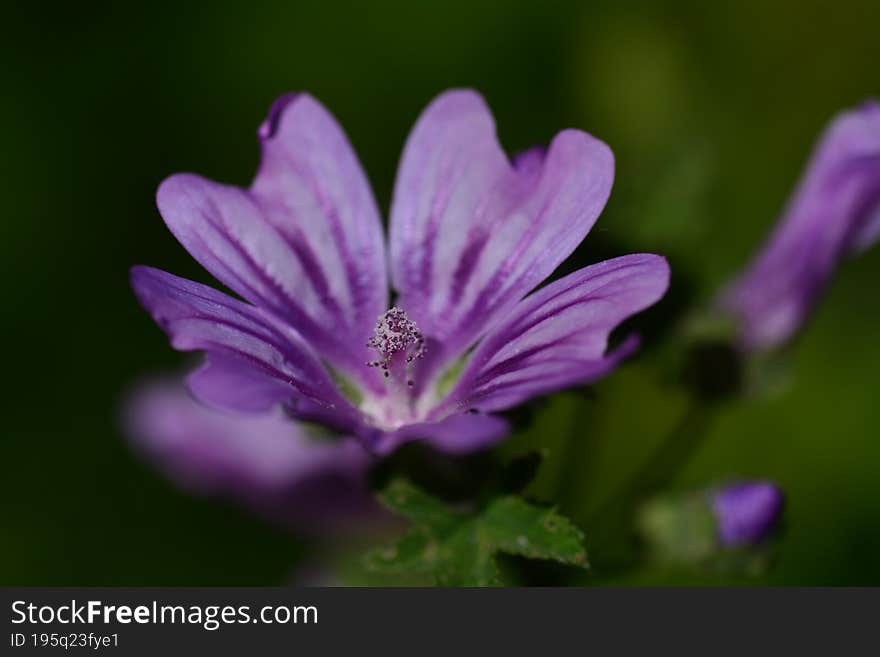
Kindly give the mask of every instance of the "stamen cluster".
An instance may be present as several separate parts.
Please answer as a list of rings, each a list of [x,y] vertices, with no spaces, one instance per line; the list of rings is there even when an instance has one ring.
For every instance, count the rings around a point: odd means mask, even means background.
[[[379,352],[380,358],[367,363],[368,366],[381,368],[386,379],[391,376],[391,369],[396,356],[401,355],[404,360],[404,364],[408,365],[417,359],[424,357],[426,350],[424,337],[414,322],[409,319],[405,311],[398,307],[392,307],[379,317],[375,329],[375,335],[369,339],[366,346]],[[412,380],[407,380],[407,385],[413,386]]]

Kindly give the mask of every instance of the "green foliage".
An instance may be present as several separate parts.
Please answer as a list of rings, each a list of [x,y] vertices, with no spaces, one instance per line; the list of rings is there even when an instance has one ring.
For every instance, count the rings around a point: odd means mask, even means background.
[[[583,568],[588,567],[583,534],[574,524],[551,508],[537,506],[513,494],[493,498],[474,511],[456,510],[403,479],[394,479],[379,495],[380,501],[391,510],[411,521],[412,525],[409,531],[395,543],[373,551],[367,555],[365,563],[367,570],[377,574],[398,575],[428,575],[440,586],[479,586],[502,585],[502,579],[495,557],[500,553],[532,559],[550,560]]]

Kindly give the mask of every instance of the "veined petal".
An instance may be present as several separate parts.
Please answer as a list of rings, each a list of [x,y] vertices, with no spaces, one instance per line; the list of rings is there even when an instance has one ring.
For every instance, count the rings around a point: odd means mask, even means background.
[[[252,193],[261,200],[269,220],[290,241],[304,243],[325,278],[313,280],[320,294],[340,306],[358,344],[370,335],[375,319],[388,308],[388,284],[385,243],[381,219],[370,185],[344,132],[329,112],[314,98],[306,94],[289,94],[277,100],[259,131],[262,144],[262,163],[251,188]]]
[[[209,287],[152,268],[140,266],[132,269],[132,285],[141,303],[169,336],[173,347],[182,351],[202,350],[219,356],[226,367],[233,363],[240,367],[241,380],[262,381],[265,396],[263,407],[271,406],[279,400],[282,390],[287,389],[290,401],[303,397],[343,418],[354,417],[356,412],[336,389],[331,378],[312,350],[296,332],[252,306],[234,299]],[[260,400],[248,394],[247,406],[260,409]],[[222,402],[224,396],[218,395],[213,401]],[[277,386],[268,386],[268,380],[276,382]]]
[[[790,339],[805,322],[841,260],[847,256],[865,250],[880,237],[880,103],[870,102],[855,110],[842,113],[828,127],[816,147],[805,174],[780,221],[767,243],[744,272],[729,285],[720,297],[719,305],[738,319],[741,345],[748,350],[766,350],[778,347]]]
[[[290,94],[277,100],[259,131],[262,147],[262,163],[250,190],[215,183],[191,174],[174,175],[162,183],[156,196],[160,212],[171,230],[189,252],[216,277],[246,299],[284,319],[336,366],[374,381],[374,376],[366,374],[364,342],[374,320],[387,306],[387,275],[381,222],[369,184],[344,133],[326,109],[310,96]]]
[[[288,402],[291,397],[290,386],[274,377],[250,365],[240,357],[215,352],[208,355],[204,364],[186,377],[187,386],[193,395],[203,403],[214,408],[239,411],[245,413],[258,413],[268,411],[281,403]]]
[[[521,301],[508,318],[487,334],[475,351],[455,388],[439,407],[437,412],[447,412],[451,408],[474,408],[486,412],[503,410],[529,398],[573,385],[594,381],[604,375],[637,347],[638,341],[632,336],[612,352],[606,353],[609,334],[623,320],[657,302],[667,290],[670,270],[664,258],[649,254],[635,254],[612,259],[577,271],[545,287]]]
[[[257,416],[246,416],[222,412],[203,406],[189,395],[178,379],[160,379],[141,386],[129,397],[125,409],[126,430],[136,449],[156,464],[181,487],[204,494],[228,497],[246,504],[284,524],[307,525],[310,529],[334,532],[361,516],[374,517],[377,511],[370,498],[367,483],[367,472],[373,460],[355,441],[347,438],[332,442],[311,440],[300,425],[284,415],[279,409]]]
[[[393,284],[400,295],[400,302],[428,339],[443,345],[446,359],[459,355],[557,267],[577,247],[595,222],[609,195],[613,178],[613,156],[606,145],[585,133],[569,129],[558,134],[545,154],[531,150],[513,167],[498,143],[493,119],[481,96],[469,91],[451,91],[440,96],[424,111],[408,140],[398,174],[390,219],[390,252]]]
[[[337,404],[329,405],[323,401],[316,401],[301,395],[292,396],[290,386],[238,356],[215,352],[210,352],[207,357],[205,363],[186,377],[186,384],[192,394],[202,403],[216,409],[252,414],[270,411],[281,403],[289,415],[303,421],[323,424],[327,428],[350,434],[361,427],[361,421],[347,406],[341,407]]]

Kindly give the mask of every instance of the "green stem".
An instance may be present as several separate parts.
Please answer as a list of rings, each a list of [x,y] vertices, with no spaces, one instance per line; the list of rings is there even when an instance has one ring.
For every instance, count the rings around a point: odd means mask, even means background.
[[[618,545],[622,535],[628,534],[632,527],[632,517],[644,500],[668,486],[705,440],[717,406],[692,399],[683,415],[647,460],[608,502],[602,505],[587,518],[586,526],[592,530],[594,548],[600,551],[604,545]]]
[[[594,459],[585,460],[584,455],[591,447],[595,448],[595,437],[588,434],[581,429],[591,424],[592,406],[591,400],[585,400],[577,405],[574,410],[572,424],[569,428],[567,440],[565,445],[564,458],[558,477],[555,499],[561,507],[565,508],[574,501],[574,491],[577,483],[584,480],[591,481],[590,470],[594,465]],[[583,487],[576,492],[583,493]]]
[[[686,464],[702,444],[708,433],[708,428],[714,415],[714,407],[692,401],[675,426],[643,465],[615,498],[636,503],[666,487]]]

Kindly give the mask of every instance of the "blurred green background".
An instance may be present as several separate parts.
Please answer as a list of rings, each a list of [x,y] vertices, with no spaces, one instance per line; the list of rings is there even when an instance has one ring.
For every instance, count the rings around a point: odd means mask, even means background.
[[[303,551],[296,540],[230,505],[187,497],[131,455],[118,429],[118,400],[131,381],[145,374],[180,368],[183,361],[136,303],[128,287],[127,268],[141,262],[204,281],[210,280],[169,234],[154,207],[153,192],[163,176],[185,169],[239,185],[248,183],[257,163],[256,128],[273,98],[286,90],[307,89],[324,102],[343,123],[374,185],[380,204],[387,209],[399,151],[415,116],[434,95],[450,86],[471,86],[483,92],[495,112],[502,141],[511,152],[544,141],[565,126],[584,128],[609,143],[617,155],[617,181],[609,206],[577,258],[650,249],[670,256],[677,285],[666,305],[703,300],[755,249],[781,208],[820,129],[833,113],[880,91],[880,4],[876,0],[819,2],[473,2],[253,2],[11,3],[4,9],[2,206],[3,397],[0,446],[0,584],[272,584],[288,579]],[[728,407],[677,484],[686,487],[733,476],[771,477],[789,492],[787,527],[776,567],[757,584],[880,584],[880,410],[877,375],[880,370],[880,249],[846,265],[797,348],[788,388],[769,399]],[[569,395],[551,403],[542,440],[551,451],[564,424],[576,432],[575,471],[566,504],[576,518],[638,465],[678,411],[675,393],[666,392],[648,332],[648,351],[599,385],[589,399]],[[621,583],[652,583],[656,578],[630,577]]]

